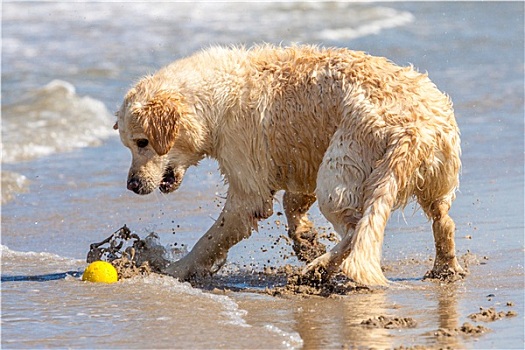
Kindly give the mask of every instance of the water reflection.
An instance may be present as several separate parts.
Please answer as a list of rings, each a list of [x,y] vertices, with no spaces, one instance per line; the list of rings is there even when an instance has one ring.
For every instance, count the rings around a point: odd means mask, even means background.
[[[304,349],[343,348],[393,348],[401,346],[422,346],[434,348],[465,348],[463,337],[454,330],[461,328],[458,309],[458,298],[462,295],[458,290],[462,284],[452,284],[446,285],[427,283],[423,286],[411,283],[403,288],[393,288],[367,293],[328,298],[309,297],[299,299],[291,316],[295,325],[294,330],[298,332],[304,341]],[[395,318],[413,318],[418,325],[414,328],[394,327],[390,329],[364,326],[360,322],[380,316]],[[413,305],[415,300],[422,305]]]
[[[460,327],[459,321],[458,302],[458,285],[454,283],[447,285],[435,287],[435,296],[438,302],[436,312],[437,312],[438,326],[439,329],[449,330],[453,330]],[[448,336],[446,335],[436,336],[436,343],[441,347],[448,347],[456,349],[465,347],[460,337],[456,335]]]
[[[379,291],[372,293],[352,295],[336,299],[306,298],[299,301],[299,306],[294,314],[294,318],[297,323],[296,331],[300,334],[304,342],[304,349],[342,348],[341,347],[349,348],[359,347],[376,348],[391,348],[393,337],[389,334],[390,330],[382,328],[371,328],[362,326],[361,322],[375,316],[383,315],[392,313],[387,304],[387,291]]]

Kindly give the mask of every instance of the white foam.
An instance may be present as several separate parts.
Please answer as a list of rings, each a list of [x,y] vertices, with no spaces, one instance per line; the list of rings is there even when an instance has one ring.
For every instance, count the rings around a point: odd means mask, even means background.
[[[29,92],[26,97],[12,104],[3,107],[2,124],[2,162],[13,162],[31,159],[59,152],[63,152],[78,148],[98,145],[103,139],[115,134],[112,128],[113,117],[106,108],[102,102],[86,96],[82,97],[76,94],[75,87],[70,83],[59,80],[54,80],[42,88]]]
[[[279,328],[274,325],[265,325],[265,329],[275,334],[279,335],[282,339],[282,343],[287,349],[291,349],[302,348],[303,344],[303,340],[297,332],[287,332]]]
[[[340,40],[344,39],[348,40],[366,36],[379,34],[383,30],[406,25],[414,20],[414,16],[408,12],[401,12],[390,8],[378,7],[373,10],[379,18],[358,26],[354,28],[350,27],[343,28],[329,29],[322,30],[319,34],[321,38],[329,40]]]
[[[207,299],[219,304],[223,310],[220,314],[225,317],[226,321],[224,323],[242,327],[251,327],[244,318],[248,311],[239,308],[238,304],[232,299],[227,296],[214,294],[205,292],[199,289],[193,288],[189,282],[181,282],[173,277],[158,275],[151,275],[143,278],[135,278],[124,281],[124,283],[138,284],[136,283],[155,285],[174,292]]]
[[[61,256],[56,254],[45,252],[35,252],[31,251],[25,252],[13,250],[4,245],[0,245],[0,254],[2,262],[2,270],[7,270],[11,274],[15,274],[32,273],[36,274],[41,273],[46,273],[50,271],[61,271],[69,269],[80,269],[85,267],[85,261],[80,259],[74,259]]]
[[[0,245],[0,253],[3,259],[4,258],[29,257],[34,257],[43,259],[47,259],[55,261],[68,262],[81,262],[82,260],[63,257],[59,255],[51,253],[45,252],[40,252],[26,251],[28,252],[16,251],[11,249],[5,245]]]

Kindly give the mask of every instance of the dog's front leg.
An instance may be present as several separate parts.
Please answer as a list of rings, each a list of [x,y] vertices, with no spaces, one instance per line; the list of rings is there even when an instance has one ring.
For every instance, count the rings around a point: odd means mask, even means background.
[[[242,240],[249,237],[252,230],[257,227],[257,221],[262,218],[269,217],[272,213],[273,204],[271,199],[266,201],[263,210],[258,210],[244,202],[236,204],[228,199],[223,210],[218,219],[214,224],[196,244],[189,254],[179,260],[168,265],[162,272],[182,280],[187,280],[195,277],[208,275],[217,272],[226,261],[228,250],[233,246]]]
[[[191,252],[181,259],[168,265],[163,272],[168,274],[181,280],[187,280],[193,277],[211,274],[219,270],[225,262],[229,248],[250,235],[251,231],[250,218],[245,214],[243,219],[243,214],[228,211],[224,210],[214,224],[196,244],[191,251]]]

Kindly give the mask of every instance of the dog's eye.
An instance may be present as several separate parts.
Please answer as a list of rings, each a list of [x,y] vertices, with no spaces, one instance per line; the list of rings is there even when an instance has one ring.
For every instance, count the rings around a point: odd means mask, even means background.
[[[144,148],[148,145],[149,141],[146,139],[138,139],[136,142],[137,146],[140,148]]]

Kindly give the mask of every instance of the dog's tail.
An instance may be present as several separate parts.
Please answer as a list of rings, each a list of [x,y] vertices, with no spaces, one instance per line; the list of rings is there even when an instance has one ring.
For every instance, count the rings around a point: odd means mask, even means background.
[[[423,143],[421,130],[415,128],[400,128],[399,133],[394,132],[386,152],[366,182],[364,195],[363,216],[358,222],[350,244],[350,254],[341,265],[343,272],[356,281],[368,285],[386,285],[388,282],[381,269],[380,261],[384,230],[392,210],[398,206],[404,206],[409,199],[411,191],[408,187],[414,182],[413,176],[417,176],[423,154],[427,148]]]

